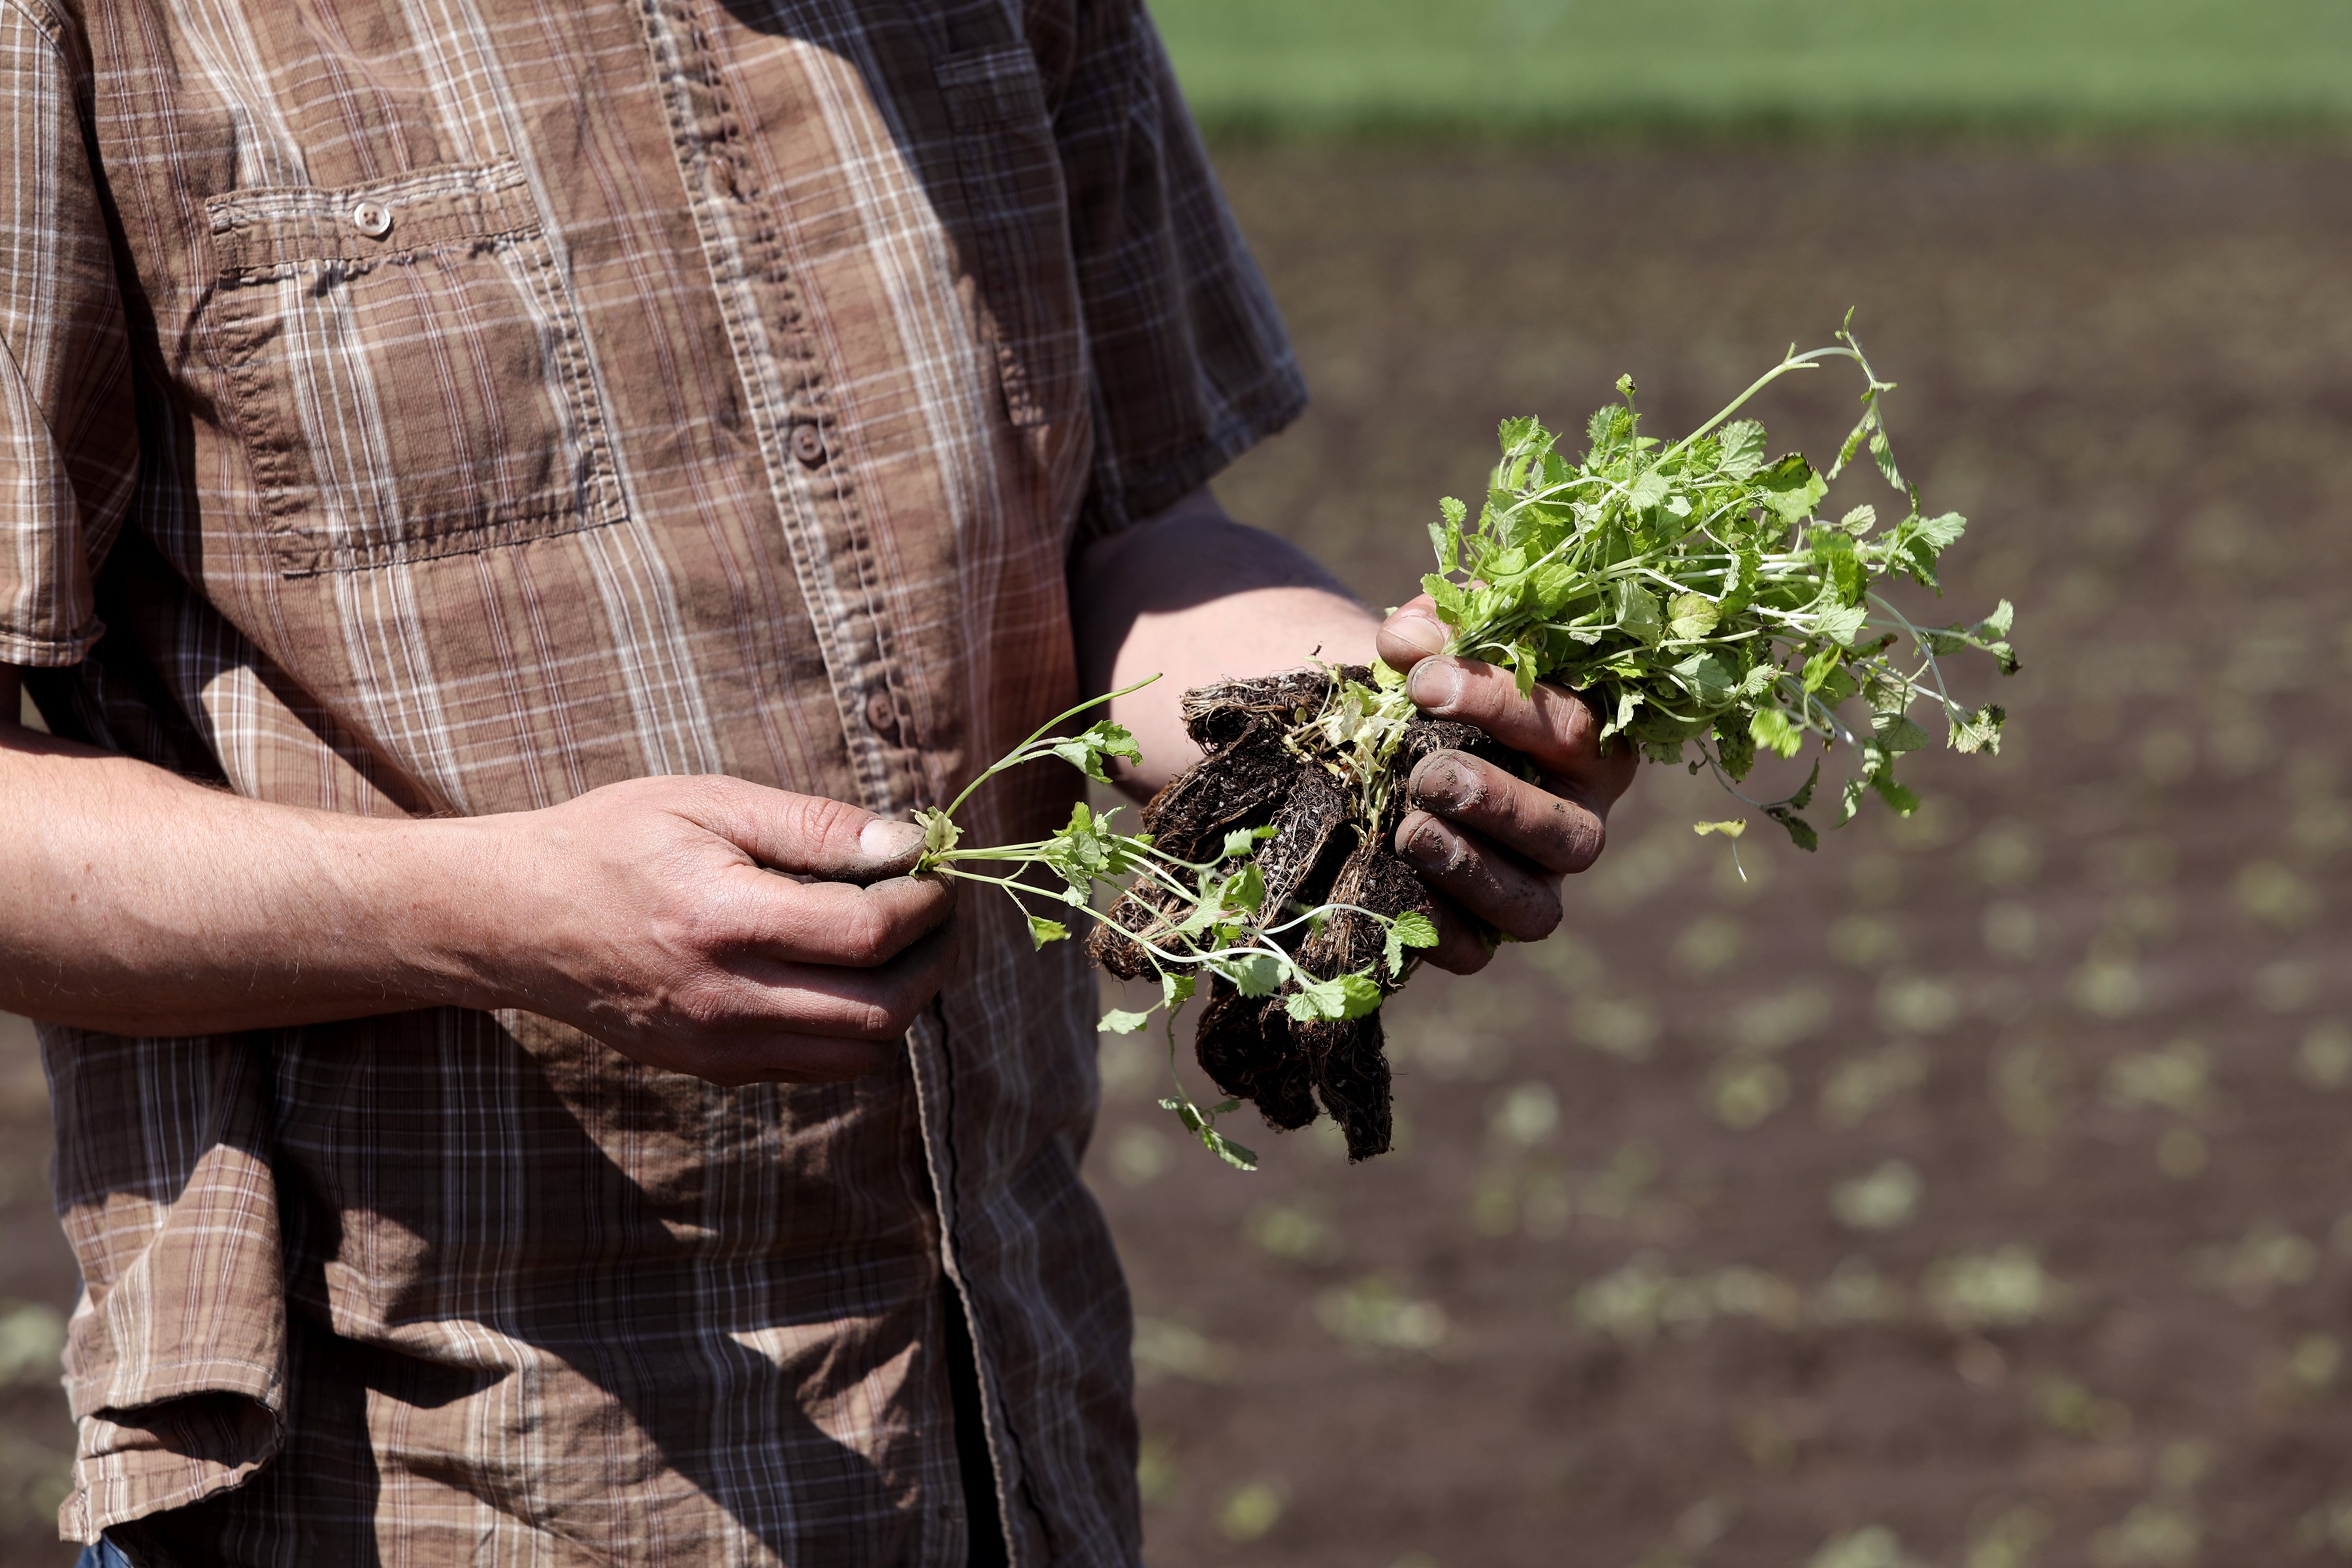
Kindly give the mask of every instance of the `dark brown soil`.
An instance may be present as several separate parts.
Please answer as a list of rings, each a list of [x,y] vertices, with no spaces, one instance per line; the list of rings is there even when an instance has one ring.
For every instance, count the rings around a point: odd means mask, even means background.
[[[1140,814],[1158,847],[1182,860],[1204,864],[1218,858],[1223,835],[1243,828],[1275,830],[1252,855],[1265,889],[1262,910],[1278,926],[1291,905],[1340,905],[1311,933],[1304,927],[1276,937],[1307,973],[1320,981],[1370,971],[1388,994],[1404,983],[1385,965],[1387,921],[1408,912],[1434,915],[1431,896],[1393,849],[1394,833],[1408,806],[1406,783],[1417,763],[1443,750],[1463,751],[1520,771],[1526,761],[1471,726],[1441,720],[1415,719],[1401,737],[1377,821],[1357,795],[1337,783],[1329,761],[1301,731],[1342,680],[1369,681],[1370,669],[1353,666],[1329,673],[1313,668],[1188,690],[1182,705],[1188,729],[1205,754],[1158,793]],[[1229,982],[1216,977],[1200,1013],[1194,1054],[1223,1093],[1255,1104],[1270,1127],[1290,1132],[1313,1123],[1318,1108],[1340,1127],[1351,1162],[1384,1153],[1391,1145],[1391,1075],[1378,1012],[1359,1018],[1300,1021],[1286,1009],[1295,983],[1269,995],[1244,996]],[[1111,920],[1089,933],[1088,952],[1112,976],[1134,981],[1155,972],[1142,942],[1159,942],[1191,909],[1169,889],[1149,881],[1114,904]]]
[[[2352,905],[2340,889],[2352,833],[2352,167],[2282,156],[1228,154],[1228,185],[1297,337],[1318,407],[1218,487],[1230,508],[1308,544],[1376,605],[1412,592],[1436,496],[1475,493],[1504,415],[1576,422],[1630,371],[1662,432],[1688,427],[1789,344],[1820,340],[1851,305],[1873,357],[1902,384],[1887,405],[1897,452],[1931,507],[1969,513],[1943,619],[2013,596],[2026,670],[1997,691],[2014,716],[2001,759],[1920,758],[1927,812],[1828,833],[1817,857],[1748,835],[1746,883],[1691,822],[1729,815],[1702,780],[1645,769],[1554,942],[1504,952],[1474,981],[1424,973],[1384,1008],[1396,1149],[1354,1167],[1328,1126],[1262,1141],[1255,1176],[1217,1165],[1150,1105],[1166,1068],[1132,1041],[1106,1046],[1105,1121],[1088,1161],[1130,1268],[1139,1310],[1149,1560],[1338,1568],[1803,1568],[1835,1540],[1869,1563],[1892,1531],[1907,1563],[1959,1568],[2342,1563],[2352,1531]],[[1762,409],[1779,448],[1835,441],[1856,389],[1823,374]]]

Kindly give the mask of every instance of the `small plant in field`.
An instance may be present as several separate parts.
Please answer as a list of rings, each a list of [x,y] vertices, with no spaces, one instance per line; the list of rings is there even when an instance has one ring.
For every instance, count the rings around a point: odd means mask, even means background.
[[[1588,423],[1580,458],[1535,419],[1508,419],[1479,513],[1449,497],[1430,530],[1439,569],[1423,579],[1456,654],[1511,668],[1523,693],[1543,679],[1579,689],[1602,720],[1601,741],[1712,773],[1731,794],[1813,850],[1821,762],[1790,794],[1760,800],[1742,792],[1759,754],[1792,759],[1810,745],[1851,760],[1825,806],[1829,827],[1852,820],[1872,795],[1906,816],[1918,802],[1895,775],[1898,758],[1931,743],[1914,710],[1942,720],[1947,745],[1963,752],[1997,751],[2004,712],[1954,697],[1942,661],[1975,649],[2013,672],[2008,601],[1977,623],[1922,628],[1881,591],[1897,577],[1934,589],[1939,559],[1966,526],[1957,514],[1927,515],[1899,471],[1880,415],[1885,383],[1843,330],[1833,345],[1788,355],[1717,416],[1672,444],[1641,433],[1631,379]],[[1468,725],[1421,716],[1392,669],[1320,667],[1187,691],[1183,717],[1205,755],[1143,808],[1143,833],[1126,834],[1080,803],[1060,833],[1029,845],[964,847],[953,814],[986,777],[1055,756],[1107,783],[1106,757],[1137,758],[1130,735],[1107,720],[1068,737],[1049,733],[1092,701],[1050,721],[942,810],[926,812],[926,869],[999,885],[1021,903],[1038,944],[1070,936],[1065,909],[1090,918],[1089,952],[1114,975],[1157,981],[1160,999],[1146,1011],[1112,1010],[1101,1028],[1131,1033],[1162,1014],[1176,1091],[1162,1103],[1222,1159],[1248,1169],[1255,1157],[1216,1129],[1245,1100],[1276,1128],[1300,1128],[1326,1111],[1343,1126],[1353,1159],[1384,1152],[1390,1141],[1390,1084],[1378,1010],[1438,935],[1428,894],[1391,847],[1412,767],[1436,750],[1464,750],[1533,778],[1533,765]],[[1780,377],[1843,359],[1863,373],[1862,416],[1825,474],[1797,453],[1770,458],[1763,426],[1738,411]],[[1815,514],[1831,479],[1864,450],[1905,505],[1891,523],[1864,504],[1832,521]],[[1202,1107],[1176,1073],[1175,1016],[1196,997],[1204,1001],[1195,1055],[1227,1098]],[[1746,817],[1696,825],[1736,841]],[[1097,881],[1116,889],[1106,910],[1093,907]]]

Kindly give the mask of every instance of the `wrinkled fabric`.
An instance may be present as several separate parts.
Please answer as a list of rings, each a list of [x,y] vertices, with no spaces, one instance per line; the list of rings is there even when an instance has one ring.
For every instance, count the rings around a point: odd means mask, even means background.
[[[373,816],[525,811],[635,775],[716,772],[898,814],[934,803],[1076,695],[1065,571],[1072,547],[1169,505],[1297,411],[1303,394],[1286,346],[1136,0],[0,0],[0,661],[19,666],[52,729],[258,799]],[[64,1533],[118,1541],[140,1563],[956,1563],[966,1550],[940,1314],[966,1305],[1011,1560],[1088,1565],[1137,1560],[1128,1305],[1101,1219],[1076,1174],[1096,1105],[1089,984],[1068,945],[1034,954],[1013,910],[967,900],[961,970],[892,1069],[847,1085],[724,1089],[645,1067],[542,1018],[443,1010],[202,1039],[125,1038],[47,1026],[60,1213],[87,1279],[67,1357],[79,1447]],[[967,807],[975,837],[1037,837],[1067,813],[1076,776],[1030,769]]]

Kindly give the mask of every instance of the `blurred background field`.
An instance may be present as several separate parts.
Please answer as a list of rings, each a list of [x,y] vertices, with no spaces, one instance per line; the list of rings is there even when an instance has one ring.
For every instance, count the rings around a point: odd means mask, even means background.
[[[1702,418],[1790,342],[1821,341],[1847,310],[1886,373],[1896,448],[1930,504],[1973,519],[1947,583],[1951,619],[2013,596],[2026,671],[2000,689],[2014,717],[2001,759],[1922,758],[1927,811],[1832,834],[1814,858],[1750,834],[1745,881],[1690,822],[1725,813],[1698,780],[1649,769],[1554,942],[1507,952],[1475,982],[1425,977],[1393,1011],[1402,1148],[1352,1170],[1321,1136],[1234,1129],[1266,1156],[1255,1177],[1217,1167],[1151,1108],[1158,1067],[1134,1042],[1106,1045],[1106,1116],[1089,1161],[1136,1289],[1150,1561],[1340,1568],[2179,1568],[2352,1561],[2352,904],[2338,888],[2352,847],[2352,280],[2351,9],[2311,3],[1674,0],[1641,5],[1167,0],[1157,8],[1318,394],[1315,409],[1220,485],[1233,510],[1314,547],[1375,604],[1410,593],[1437,495],[1475,493],[1505,414],[1576,422],[1628,371],[1660,430]],[[74,1280],[43,1192],[47,1121],[28,1032],[0,1022],[0,1563],[63,1563],[49,1539],[67,1444],[54,1349]],[[1825,374],[1760,408],[1780,444],[1818,449],[1844,427],[1853,387]]]
[[[1216,132],[1250,134],[1498,135],[1939,132],[2158,134],[2305,132],[2339,128],[2352,118],[2352,9],[2330,0],[1162,0],[1155,7],[1197,114]]]
[[[1593,149],[1261,149],[1223,160],[1233,195],[1297,331],[1318,405],[1220,486],[1230,505],[1315,547],[1377,604],[1409,591],[1436,495],[1476,492],[1502,415],[1575,421],[1628,371],[1664,431],[1701,419],[1795,339],[1821,340],[1846,310],[1898,390],[1886,405],[1898,453],[1929,504],[1973,519],[1947,581],[1948,619],[2015,597],[2023,674],[1969,673],[2014,715],[1999,760],[1922,757],[1917,817],[1866,817],[1808,856],[1749,834],[1746,881],[1691,822],[1724,815],[1711,784],[1653,767],[1618,814],[1602,863],[1572,885],[1564,934],[1465,982],[1426,977],[1393,1010],[1404,1150],[1351,1170],[1315,1134],[1255,1137],[1267,1168],[1240,1178],[1182,1145],[1149,1102],[1156,1063],[1116,1046],[1094,1169],[1135,1279],[1153,1562],[1724,1568],[2126,1568],[2351,1559],[2352,985],[2339,882],[2352,835],[2352,754],[2343,736],[2352,489],[2352,162],[2223,151]],[[1779,446],[1833,443],[1856,388],[1824,374],[1761,407]]]

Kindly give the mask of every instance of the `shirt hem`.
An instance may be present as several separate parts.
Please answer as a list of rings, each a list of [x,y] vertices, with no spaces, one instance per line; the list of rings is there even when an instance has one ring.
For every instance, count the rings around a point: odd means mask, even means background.
[[[130,1491],[130,1500],[100,1508],[93,1506],[89,1485],[77,1488],[58,1508],[58,1539],[86,1545],[97,1544],[107,1530],[240,1488],[277,1455],[283,1443],[282,1431],[265,1453],[230,1467],[202,1460],[184,1460],[154,1475],[110,1476],[99,1484],[107,1489]]]
[[[1166,509],[1207,482],[1255,445],[1290,425],[1308,406],[1307,388],[1295,363],[1286,359],[1279,368],[1234,402],[1232,414],[1203,437],[1167,458],[1138,469],[1108,494],[1097,485],[1082,506],[1074,544],[1082,546],[1116,533]]]
[[[104,624],[94,617],[75,632],[64,637],[47,637],[0,629],[0,663],[25,668],[65,668],[81,663],[105,633]]]

